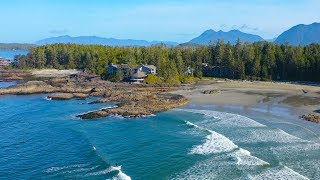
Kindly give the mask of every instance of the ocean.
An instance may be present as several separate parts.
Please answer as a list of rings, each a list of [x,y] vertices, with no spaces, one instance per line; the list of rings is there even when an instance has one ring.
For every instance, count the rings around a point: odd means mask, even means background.
[[[294,113],[284,107],[257,107],[251,108],[235,106],[223,107],[210,105],[202,106],[193,104],[151,116],[133,119],[117,116],[85,121],[78,119],[76,115],[101,108],[114,106],[114,103],[98,104],[87,104],[96,99],[57,101],[47,100],[47,94],[41,95],[17,96],[0,96],[0,179],[146,179],[150,180],[165,179],[310,179],[320,179],[320,129],[318,125],[296,119]],[[3,81],[2,87],[6,86]]]
[[[14,59],[14,56],[19,55],[25,55],[29,52],[25,50],[0,50],[0,57],[3,58],[9,59],[12,60]]]

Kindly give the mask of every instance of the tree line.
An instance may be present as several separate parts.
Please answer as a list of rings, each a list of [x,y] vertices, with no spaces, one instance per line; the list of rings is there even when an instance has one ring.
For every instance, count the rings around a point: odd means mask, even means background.
[[[179,46],[170,48],[162,45],[147,47],[116,47],[97,45],[61,44],[56,44],[41,46],[34,48],[25,56],[16,56],[15,59],[17,68],[35,68],[78,69],[86,69],[103,77],[106,73],[106,67],[111,64],[128,64],[132,66],[142,64],[148,64],[157,66],[158,75],[168,82],[183,82],[187,75],[185,74],[189,66],[193,71],[192,76],[201,78],[203,75],[203,63],[207,63],[209,67],[222,67],[230,69],[233,73],[233,76],[228,78],[240,79],[261,80],[320,81],[320,44],[313,44],[306,46],[291,46],[287,44],[279,45],[270,42],[242,43],[239,39],[235,45],[221,41],[207,46],[188,47],[184,46]]]
[[[37,46],[33,44],[28,44],[12,43],[0,43],[0,50],[29,50],[35,47]]]

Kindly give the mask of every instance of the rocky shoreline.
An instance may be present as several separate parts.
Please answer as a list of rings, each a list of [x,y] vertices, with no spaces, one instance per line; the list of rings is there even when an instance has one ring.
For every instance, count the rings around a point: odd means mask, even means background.
[[[9,81],[18,80],[22,80],[26,78],[31,76],[33,74],[29,71],[19,70],[10,70],[0,69],[0,79],[3,81]]]
[[[167,85],[151,85],[141,84],[119,83],[114,83],[102,80],[99,77],[89,73],[81,72],[75,75],[71,75],[64,77],[52,77],[45,80],[29,81],[13,86],[6,88],[0,88],[0,95],[25,95],[32,94],[53,93],[47,99],[56,100],[81,99],[89,97],[101,97],[97,101],[91,102],[92,104],[97,103],[116,102],[120,103],[113,108],[102,109],[81,115],[77,116],[83,119],[95,119],[105,117],[111,115],[119,115],[127,117],[137,117],[150,115],[161,112],[187,104],[188,101],[184,96],[172,94],[169,92],[179,89],[179,86]],[[33,79],[28,76],[24,76],[24,79]]]
[[[302,115],[300,118],[307,121],[315,123],[320,123],[320,114],[318,113],[314,113],[312,114]]]

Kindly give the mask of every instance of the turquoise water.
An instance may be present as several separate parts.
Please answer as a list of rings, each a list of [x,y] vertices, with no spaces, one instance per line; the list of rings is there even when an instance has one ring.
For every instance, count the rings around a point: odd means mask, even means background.
[[[0,175],[1,179],[91,179],[269,179],[320,179],[320,161],[319,126],[294,120],[286,120],[292,118],[288,111],[278,108],[272,112],[264,112],[233,107],[223,107],[189,105],[180,109],[173,110],[148,117],[135,119],[127,119],[115,116],[97,120],[83,121],[76,118],[77,114],[114,105],[112,104],[103,104],[89,105],[93,98],[85,100],[53,101],[46,100],[46,95],[34,95],[30,96],[0,96]],[[280,111],[285,119],[273,116]],[[240,115],[225,112],[239,112]],[[264,107],[256,107],[262,111]],[[274,123],[281,120],[282,124]],[[288,122],[293,123],[284,126]]]
[[[17,82],[15,81],[8,82],[4,82],[0,80],[0,88],[4,88],[12,86],[17,84]]]
[[[28,51],[22,50],[0,50],[0,57],[8,59],[12,59],[15,57],[13,56],[20,55],[25,55],[29,52]]]

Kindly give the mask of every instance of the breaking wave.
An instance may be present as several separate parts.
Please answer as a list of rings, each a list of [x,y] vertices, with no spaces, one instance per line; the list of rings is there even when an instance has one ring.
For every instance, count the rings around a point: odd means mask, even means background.
[[[193,147],[189,153],[192,154],[207,155],[211,154],[226,153],[230,153],[229,157],[235,157],[237,160],[237,164],[240,165],[247,165],[251,166],[260,165],[269,165],[269,163],[262,160],[250,154],[252,153],[244,149],[240,148],[229,139],[221,134],[218,133],[214,131],[204,128],[200,127],[197,125],[188,121],[185,121],[186,125],[188,125],[197,128],[201,130],[204,130],[210,133],[206,138],[205,142],[203,144],[199,145]]]
[[[253,177],[253,179],[258,180],[295,180],[309,180],[309,178],[305,177],[289,168],[285,166],[281,167],[278,167],[272,168],[258,175]]]
[[[248,179],[300,179],[309,179],[286,166],[279,165],[273,168],[270,163],[251,155],[251,152],[240,147],[227,137],[217,132],[213,131],[211,127],[217,128],[222,127],[240,129],[237,127],[249,129],[269,129],[268,127],[249,118],[239,115],[228,113],[204,110],[184,109],[179,109],[177,110],[205,115],[205,119],[195,123],[189,121],[185,121],[185,125],[207,132],[208,134],[202,144],[193,146],[189,153],[192,155],[203,155],[208,156],[207,160],[201,161],[190,167],[185,171],[174,176],[170,179],[219,179],[220,175],[226,172],[231,172],[236,170],[232,168],[241,169],[245,169],[249,167],[266,166],[260,174],[253,176],[250,175],[250,171],[248,171],[246,175],[242,175],[243,178]],[[306,142],[306,141],[291,135],[279,129],[274,129],[275,137],[267,135],[271,138],[278,138],[272,140],[277,141],[279,137],[283,137],[287,140],[292,140],[292,142]],[[210,154],[216,154],[213,156],[209,156]]]

